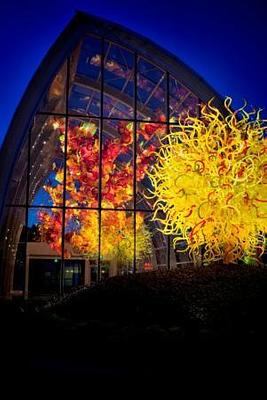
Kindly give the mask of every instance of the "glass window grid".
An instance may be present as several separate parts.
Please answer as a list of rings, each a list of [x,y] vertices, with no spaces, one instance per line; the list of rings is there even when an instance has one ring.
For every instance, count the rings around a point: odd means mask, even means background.
[[[70,209],[97,210],[99,217],[99,229],[98,227],[99,241],[98,261],[97,270],[97,280],[101,281],[101,214],[102,210],[116,212],[124,212],[126,211],[133,212],[134,218],[134,249],[133,272],[136,272],[136,212],[152,213],[150,209],[137,208],[137,194],[135,189],[133,195],[133,207],[121,209],[107,208],[102,207],[101,200],[101,183],[102,179],[99,179],[99,203],[98,207],[70,207],[66,206],[66,160],[67,154],[68,124],[70,118],[80,118],[84,120],[91,119],[99,120],[100,131],[99,156],[99,177],[102,177],[102,149],[103,121],[108,120],[118,121],[122,119],[103,115],[104,97],[104,64],[108,53],[105,48],[106,39],[101,36],[101,67],[98,79],[100,82],[100,115],[78,114],[69,112],[70,74],[70,64],[71,56],[67,60],[66,92],[65,107],[65,112],[53,112],[39,111],[35,114],[50,117],[61,117],[65,119],[65,133],[64,171],[63,192],[63,205],[59,206],[30,204],[30,195],[29,195],[31,168],[31,128],[29,131],[27,162],[26,202],[26,204],[7,204],[7,208],[20,207],[25,208],[25,226],[28,227],[29,213],[29,208],[58,209],[62,210],[63,219],[62,224],[62,242],[61,261],[60,284],[59,292],[62,296],[64,292],[63,281],[64,283],[64,247],[65,225],[65,210]],[[145,60],[147,59],[134,52],[134,65],[133,70],[134,78],[133,118],[124,118],[124,121],[133,122],[134,128],[133,154],[134,162],[133,187],[136,188],[136,161],[137,123],[149,123],[164,124],[168,133],[171,125],[175,125],[175,122],[170,121],[170,76],[168,71],[164,71],[155,64],[155,67],[160,69],[166,76],[166,121],[152,120],[137,118],[138,111],[137,108],[137,87],[138,63],[139,57]],[[167,246],[166,263],[158,265],[158,267],[164,266],[170,269],[170,251],[171,245],[170,238],[168,235],[167,240]],[[110,42],[109,49],[112,44],[117,45],[115,42]],[[130,51],[126,47],[125,51]],[[26,235],[26,241],[28,241],[27,234]],[[188,91],[193,95],[192,91]],[[199,109],[196,113],[199,114]],[[124,46],[118,45],[122,48]]]

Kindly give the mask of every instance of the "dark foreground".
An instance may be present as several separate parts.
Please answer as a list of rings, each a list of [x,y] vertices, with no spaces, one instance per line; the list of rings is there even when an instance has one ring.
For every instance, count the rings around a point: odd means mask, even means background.
[[[22,304],[14,303],[1,303],[1,376],[4,381],[10,379],[14,382],[21,382],[29,388],[35,383],[44,391],[48,386],[57,384],[62,390],[104,390],[114,385],[120,386],[125,385],[132,390],[139,384],[152,385],[154,389],[160,384],[174,385],[178,388],[201,389],[210,383],[219,385],[220,390],[233,384],[245,387],[253,380],[256,386],[265,381],[267,358],[267,267],[216,266],[211,268],[184,268],[174,271],[162,271],[112,278],[93,288],[80,289],[62,300],[41,307],[30,302]]]

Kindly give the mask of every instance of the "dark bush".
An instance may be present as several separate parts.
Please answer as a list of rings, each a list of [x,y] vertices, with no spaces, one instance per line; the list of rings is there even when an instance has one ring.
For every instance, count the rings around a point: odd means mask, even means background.
[[[57,303],[49,309],[50,312],[73,321],[84,321],[97,320],[116,323],[121,325],[130,324],[141,327],[156,324],[166,328],[174,326],[178,326],[216,329],[229,334],[238,329],[250,330],[252,324],[262,325],[265,321],[265,307],[267,283],[267,269],[263,267],[232,265],[215,265],[207,267],[181,267],[174,270],[161,270],[139,274],[113,277],[91,288],[85,288],[73,293]]]

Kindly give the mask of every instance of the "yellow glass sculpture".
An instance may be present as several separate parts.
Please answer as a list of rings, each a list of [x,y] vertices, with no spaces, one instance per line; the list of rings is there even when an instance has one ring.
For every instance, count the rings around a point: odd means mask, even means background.
[[[149,176],[153,186],[151,193],[154,200],[154,220],[160,221],[163,234],[175,236],[173,244],[178,252],[188,251],[193,260],[199,260],[201,253],[206,264],[219,260],[229,263],[248,257],[258,261],[266,248],[267,214],[267,142],[266,137],[267,121],[260,118],[260,111],[246,111],[246,105],[234,112],[231,109],[232,98],[227,97],[224,102],[225,116],[213,105],[212,99],[207,105],[201,105],[200,117],[188,117],[171,126],[169,135],[162,139],[156,162]]]

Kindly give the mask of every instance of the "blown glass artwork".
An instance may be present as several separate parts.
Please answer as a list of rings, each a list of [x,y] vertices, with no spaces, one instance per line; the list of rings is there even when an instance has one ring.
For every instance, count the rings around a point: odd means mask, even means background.
[[[187,252],[195,262],[200,258],[207,264],[221,259],[226,264],[250,257],[258,262],[266,249],[267,215],[267,145],[266,141],[267,121],[261,119],[260,111],[246,111],[246,105],[233,112],[231,108],[232,99],[228,97],[224,100],[225,116],[214,106],[212,100],[206,105],[202,105],[199,118],[190,116],[170,126],[170,134],[162,139],[156,162],[149,176],[152,184],[151,197],[154,201],[154,220],[160,221],[162,233],[175,236],[173,244],[177,252]]]
[[[121,122],[117,126],[118,134],[116,138],[107,138],[103,140],[101,157],[102,161],[100,170],[100,148],[98,128],[94,122],[79,122],[68,127],[68,136],[65,179],[63,166],[54,165],[54,182],[47,183],[42,187],[48,195],[54,207],[62,205],[62,195],[65,181],[65,207],[64,254],[66,258],[71,257],[71,249],[88,257],[95,258],[99,250],[99,196],[101,195],[101,253],[101,257],[108,259],[127,262],[133,260],[134,254],[134,240],[133,213],[126,211],[133,198],[133,161],[130,146],[133,142],[133,123]],[[161,136],[164,130],[161,124],[149,123],[139,124],[137,133],[136,182],[142,181],[153,161],[156,147],[149,139]],[[38,218],[39,232],[44,241],[48,243],[51,248],[60,255],[62,251],[62,212],[58,209],[53,207],[52,211],[45,210],[39,211]],[[136,212],[136,260],[148,257],[151,252],[151,235],[144,221],[144,214]],[[55,120],[52,127],[53,134],[57,135],[61,149],[64,153],[65,143],[65,124],[60,120]],[[101,180],[101,194],[99,191],[99,180]],[[111,211],[119,207],[121,211]]]

